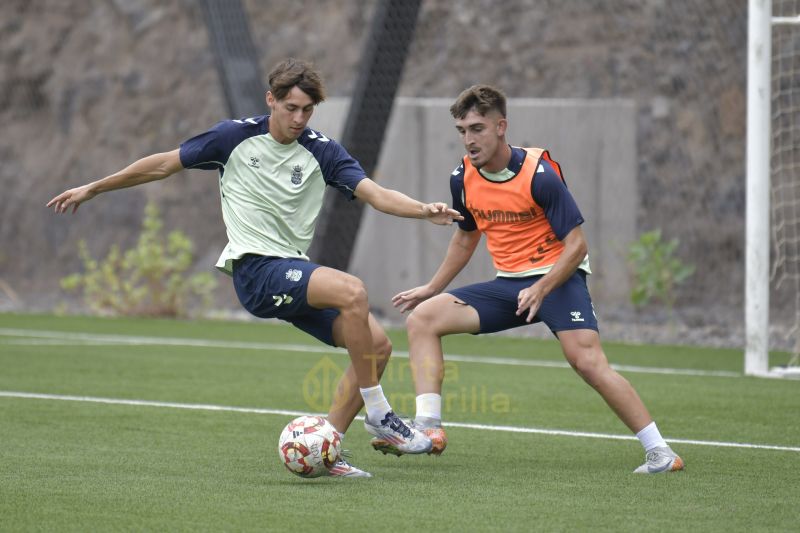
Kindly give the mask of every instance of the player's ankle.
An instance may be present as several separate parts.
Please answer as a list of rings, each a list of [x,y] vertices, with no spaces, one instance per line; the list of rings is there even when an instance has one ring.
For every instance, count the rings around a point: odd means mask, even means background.
[[[374,423],[379,423],[387,413],[392,410],[383,392],[381,385],[367,388],[359,388],[367,411],[367,418]]]
[[[422,429],[441,427],[441,419],[439,418],[424,416],[419,416],[419,415],[415,417],[414,422],[415,427]]]
[[[441,395],[436,393],[424,393],[418,395],[416,398],[416,418],[429,418],[441,420]]]
[[[651,421],[648,425],[641,429],[636,435],[646,452],[655,448],[668,447],[668,446],[657,427],[655,422]]]

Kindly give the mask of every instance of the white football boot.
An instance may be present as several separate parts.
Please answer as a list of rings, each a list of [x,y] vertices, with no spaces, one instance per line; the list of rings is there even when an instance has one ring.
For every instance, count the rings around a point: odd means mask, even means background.
[[[421,432],[431,440],[432,446],[427,454],[437,456],[441,455],[447,445],[447,438],[445,430],[441,427],[441,421],[436,419],[421,417],[410,422],[410,427]],[[371,443],[374,449],[381,452],[385,455],[390,453],[399,457],[406,454],[390,443],[378,437],[372,439]]]
[[[668,447],[657,447],[646,453],[646,462],[634,470],[634,473],[652,474],[675,471],[679,471],[684,469],[684,463],[682,459]]]
[[[366,431],[375,436],[371,441],[372,446],[377,450],[397,455],[408,454],[419,454],[431,452],[432,443],[430,438],[422,432],[404,423],[394,412],[390,410],[378,424],[374,423],[366,417],[364,421]]]
[[[328,474],[332,477],[353,478],[369,478],[373,476],[370,473],[351,465],[345,457],[343,453],[330,469]]]

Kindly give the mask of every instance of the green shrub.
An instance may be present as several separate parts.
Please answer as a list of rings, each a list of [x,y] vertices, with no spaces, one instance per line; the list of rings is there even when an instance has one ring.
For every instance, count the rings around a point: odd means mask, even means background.
[[[66,290],[73,291],[82,289],[85,301],[95,313],[146,316],[181,317],[200,314],[210,306],[217,282],[211,273],[186,274],[193,261],[193,243],[183,232],[174,231],[165,236],[161,234],[163,225],[157,207],[152,203],[147,203],[140,236],[135,247],[122,253],[117,245],[112,246],[105,259],[97,261],[90,254],[84,240],[79,241],[79,252],[85,272],[69,275],[61,280],[61,286]]]
[[[671,317],[676,298],[675,293],[675,288],[693,274],[695,269],[693,265],[683,263],[675,254],[679,243],[678,239],[673,239],[667,242],[663,241],[660,229],[641,234],[639,240],[631,244],[629,248],[628,259],[633,271],[634,281],[631,294],[631,300],[635,307],[641,307],[653,301],[657,301],[665,305]]]

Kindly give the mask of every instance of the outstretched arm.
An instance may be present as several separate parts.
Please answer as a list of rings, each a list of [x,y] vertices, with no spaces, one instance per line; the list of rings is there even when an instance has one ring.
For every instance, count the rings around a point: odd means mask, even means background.
[[[464,220],[457,210],[448,208],[446,204],[440,202],[425,204],[413,199],[398,191],[384,188],[368,178],[360,181],[355,190],[355,196],[379,211],[401,217],[414,218],[423,218],[440,225],[450,225],[455,220]]]
[[[433,277],[427,284],[399,293],[392,298],[392,302],[395,307],[399,307],[401,312],[412,310],[423,301],[442,292],[470,260],[480,240],[481,235],[480,231],[465,231],[458,228],[451,239],[445,258]]]
[[[169,152],[154,154],[138,160],[127,167],[109,176],[82,186],[67,190],[52,199],[47,203],[47,207],[54,207],[56,213],[65,213],[71,206],[73,214],[77,210],[80,204],[93,198],[100,193],[133,186],[165,178],[183,169],[178,149]]]

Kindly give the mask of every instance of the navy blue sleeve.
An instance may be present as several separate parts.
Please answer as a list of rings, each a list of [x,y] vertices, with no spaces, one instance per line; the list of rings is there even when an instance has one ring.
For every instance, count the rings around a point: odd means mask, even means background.
[[[319,132],[307,128],[298,141],[313,154],[319,163],[326,184],[337,189],[350,200],[355,198],[354,192],[356,187],[361,180],[366,178],[366,174],[359,162],[348,153],[345,148],[335,141],[326,137]]]
[[[465,220],[457,221],[459,228],[464,231],[473,231],[477,229],[477,225],[472,215],[466,207],[464,203],[464,166],[462,164],[451,173],[450,180],[450,186],[452,198],[452,208],[458,210]]]
[[[207,170],[222,170],[234,148],[245,138],[253,134],[250,130],[258,124],[252,119],[247,119],[253,122],[247,123],[243,121],[227,120],[218,123],[209,130],[187,140],[180,145],[180,159],[184,168],[195,168]]]
[[[558,239],[563,240],[571,230],[583,223],[584,219],[573,197],[563,181],[547,161],[541,160],[533,181],[531,187],[532,196],[535,201],[544,211],[545,215]]]

